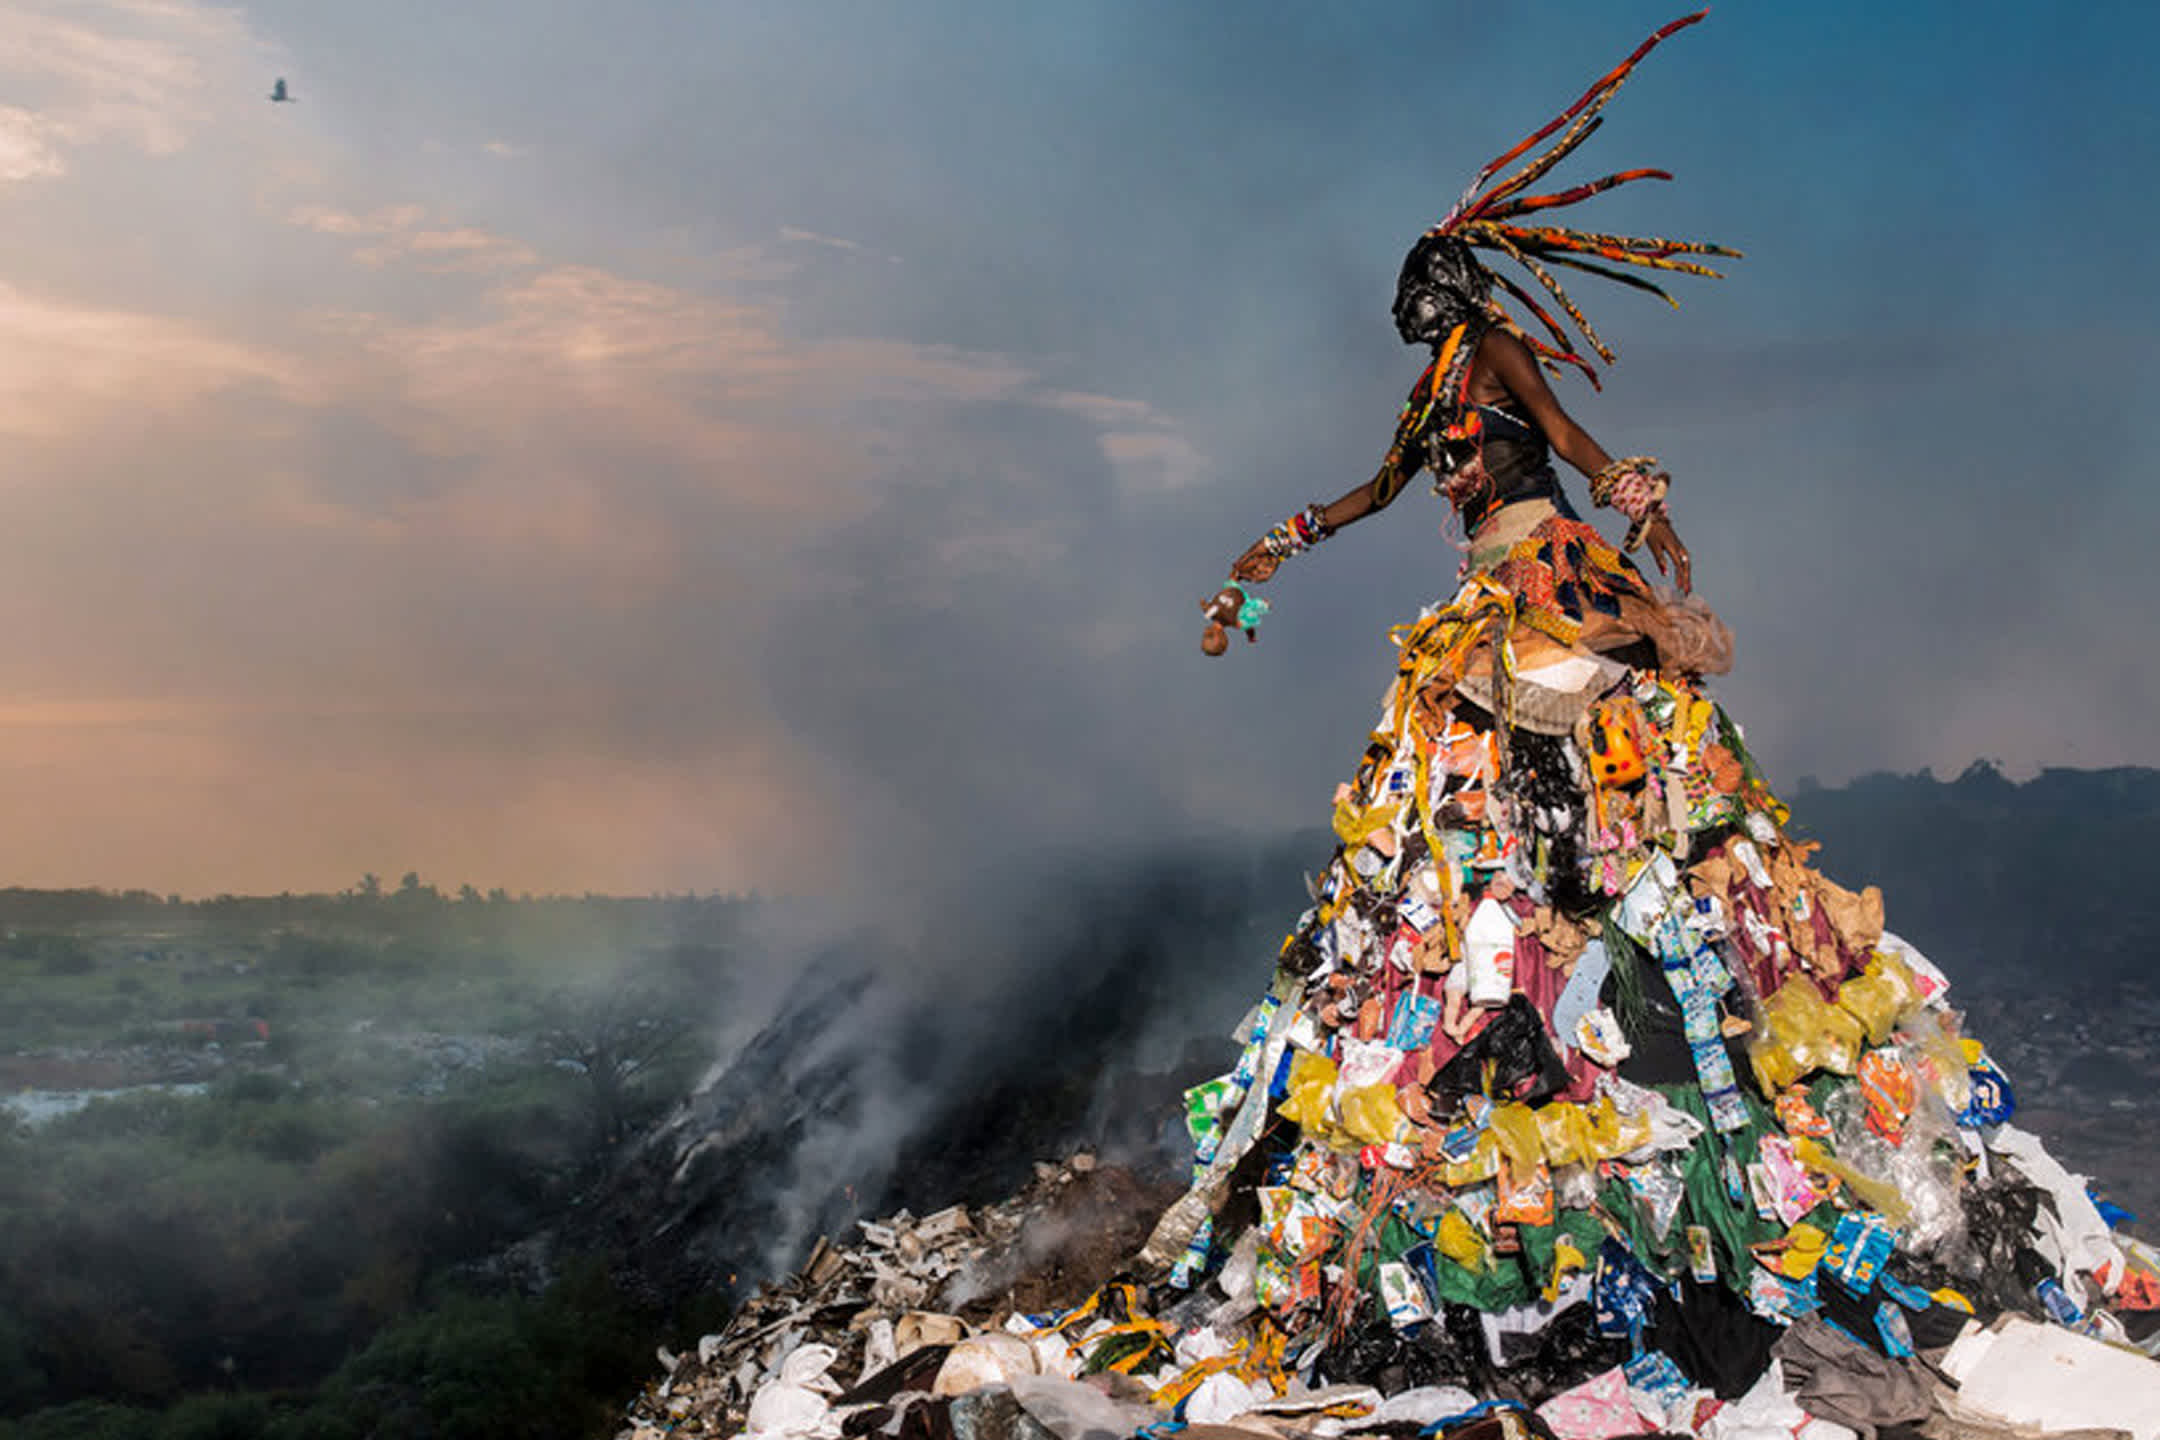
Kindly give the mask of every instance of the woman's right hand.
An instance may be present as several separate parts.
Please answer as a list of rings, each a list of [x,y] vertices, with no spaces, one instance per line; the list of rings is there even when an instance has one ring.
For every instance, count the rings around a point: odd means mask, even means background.
[[[1692,594],[1692,564],[1690,554],[1673,529],[1668,515],[1661,508],[1649,520],[1643,536],[1661,575],[1670,575],[1682,595]]]
[[[1279,557],[1270,554],[1265,548],[1263,541],[1257,541],[1233,563],[1230,572],[1231,578],[1242,583],[1263,583],[1270,579],[1281,563]]]

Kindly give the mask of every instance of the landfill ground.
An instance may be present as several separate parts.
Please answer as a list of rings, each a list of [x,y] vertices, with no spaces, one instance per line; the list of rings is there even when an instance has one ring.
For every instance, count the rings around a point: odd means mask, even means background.
[[[1287,1440],[1292,1437],[1441,1435],[1449,1440],[1614,1440],[1623,1435],[1696,1435],[1708,1440],[1841,1440],[1856,1432],[1808,1416],[1783,1395],[1780,1369],[1730,1404],[1696,1390],[1656,1425],[1647,1398],[1635,1398],[1620,1425],[1579,1423],[1582,1412],[1557,1407],[1522,1376],[1487,1368],[1483,1395],[1455,1384],[1404,1385],[1401,1371],[1378,1374],[1379,1385],[1289,1386],[1284,1397],[1247,1396],[1251,1407],[1216,1420],[1177,1419],[1161,1402],[1167,1388],[1189,1405],[1198,1387],[1151,1385],[1113,1364],[1086,1375],[1085,1346],[1067,1335],[1112,1334],[1121,1327],[1104,1316],[1076,1329],[1069,1319],[1119,1293],[1160,1210],[1180,1189],[1081,1151],[1060,1164],[1038,1163],[1029,1186],[1000,1204],[857,1222],[857,1235],[819,1242],[799,1272],[756,1289],[724,1329],[680,1353],[661,1347],[656,1378],[630,1405],[614,1440],[657,1440],[660,1436],[895,1436],[926,1440],[1114,1440],[1118,1435],[1188,1435],[1194,1440]],[[1944,1366],[1955,1346],[1923,1352],[1929,1382],[1926,1418],[1879,1429],[1884,1440],[2149,1440],[2160,1410],[2141,1428],[2017,1424],[1962,1405]],[[1167,1331],[1221,1316],[1220,1291],[1156,1296]],[[2160,1362],[2116,1346],[2124,1370],[2160,1396]],[[2145,1349],[2160,1348],[2160,1313],[2141,1328]],[[1221,1374],[1219,1352],[1187,1368]],[[1153,1320],[1137,1305],[1130,1314],[1145,1327]],[[2041,1328],[2019,1320],[2020,1335]]]

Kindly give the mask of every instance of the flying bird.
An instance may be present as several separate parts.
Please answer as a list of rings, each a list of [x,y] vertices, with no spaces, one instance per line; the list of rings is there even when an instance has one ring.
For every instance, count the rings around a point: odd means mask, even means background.
[[[268,98],[272,103],[285,103],[294,101],[294,97],[288,93],[287,82],[283,77],[279,77],[275,82],[273,89]]]

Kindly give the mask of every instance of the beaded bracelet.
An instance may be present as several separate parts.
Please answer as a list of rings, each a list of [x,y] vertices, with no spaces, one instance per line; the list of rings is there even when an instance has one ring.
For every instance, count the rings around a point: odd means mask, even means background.
[[[1316,502],[1277,525],[1264,535],[1260,543],[1265,552],[1276,559],[1282,559],[1303,552],[1330,536],[1334,531],[1325,521],[1323,507]]]
[[[1653,519],[1666,514],[1664,502],[1670,485],[1670,476],[1660,469],[1654,456],[1633,456],[1611,462],[1590,478],[1590,494],[1594,504],[1615,509],[1632,521],[1622,549],[1631,552],[1639,546],[1644,532]]]

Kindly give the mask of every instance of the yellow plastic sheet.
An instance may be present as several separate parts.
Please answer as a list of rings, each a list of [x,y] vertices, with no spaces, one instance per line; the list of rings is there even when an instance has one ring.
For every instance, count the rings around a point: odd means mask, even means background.
[[[1812,1139],[1801,1137],[1793,1141],[1793,1156],[1806,1168],[1834,1177],[1845,1184],[1862,1203],[1880,1213],[1894,1224],[1904,1226],[1911,1217],[1910,1203],[1895,1185],[1870,1176],[1832,1155]]]
[[[1440,1253],[1466,1269],[1483,1272],[1487,1263],[1487,1244],[1483,1236],[1459,1209],[1450,1208],[1442,1217],[1437,1228],[1435,1244]]]
[[[1805,1221],[1800,1221],[1793,1226],[1786,1237],[1786,1247],[1779,1259],[1779,1269],[1788,1279],[1803,1280],[1813,1272],[1827,1250],[1829,1238],[1821,1229]]]
[[[1612,1159],[1632,1152],[1649,1143],[1654,1132],[1647,1113],[1628,1114],[1619,1110],[1609,1097],[1602,1097],[1582,1110],[1590,1126],[1595,1155],[1601,1159]]]
[[[1863,1024],[1869,1044],[1879,1045],[1885,1041],[1901,1019],[1920,1004],[1921,998],[1916,981],[1908,967],[1894,956],[1878,951],[1868,962],[1862,974],[1846,980],[1839,990],[1838,1005]]]
[[[1560,1100],[1534,1112],[1544,1157],[1553,1166],[1587,1163],[1600,1157],[1591,1123],[1581,1106]]]
[[[1966,1058],[1965,1044],[1937,1011],[1923,1009],[1905,1019],[1903,1029],[1915,1061],[1915,1069],[1938,1094],[1953,1115],[1963,1111],[1971,1099],[1970,1061]]]
[[[1329,1098],[1336,1081],[1338,1070],[1334,1060],[1316,1053],[1300,1050],[1294,1056],[1286,1094],[1278,1107],[1278,1113],[1309,1131],[1320,1133],[1332,1128],[1328,1113]]]
[[[1501,1147],[1498,1137],[1489,1129],[1479,1134],[1470,1159],[1458,1162],[1448,1162],[1441,1167],[1442,1182],[1450,1189],[1465,1189],[1493,1178],[1499,1171]]]
[[[1488,1122],[1488,1132],[1497,1138],[1501,1155],[1514,1173],[1525,1176],[1538,1166],[1544,1155],[1537,1114],[1526,1105],[1511,1102],[1494,1107]]]
[[[1542,1291],[1542,1298],[1549,1303],[1557,1301],[1562,1281],[1570,1274],[1588,1268],[1588,1259],[1568,1235],[1562,1233],[1555,1239],[1553,1267],[1550,1278]]]
[[[1402,1126],[1403,1116],[1398,1104],[1394,1086],[1386,1082],[1348,1090],[1338,1097],[1337,1106],[1344,1130],[1364,1144],[1387,1145],[1395,1140]]]
[[[1402,802],[1361,809],[1351,800],[1344,800],[1335,805],[1333,820],[1335,832],[1345,845],[1353,849],[1363,844],[1379,831],[1392,829],[1403,808]]]
[[[1763,1022],[1750,1045],[1750,1060],[1766,1092],[1774,1092],[1819,1069],[1847,1075],[1853,1074],[1866,1034],[1861,1022],[1846,1010],[1825,1002],[1811,980],[1795,974],[1763,1003]]]

